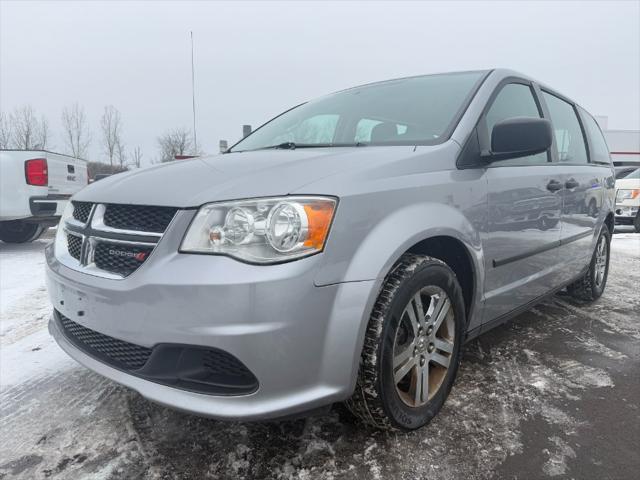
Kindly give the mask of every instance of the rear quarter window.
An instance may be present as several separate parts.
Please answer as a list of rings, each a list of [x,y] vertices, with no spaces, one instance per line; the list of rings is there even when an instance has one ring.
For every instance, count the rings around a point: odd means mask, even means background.
[[[581,107],[578,107],[586,131],[591,143],[591,161],[595,163],[610,164],[611,160],[608,146],[599,126],[593,117]]]

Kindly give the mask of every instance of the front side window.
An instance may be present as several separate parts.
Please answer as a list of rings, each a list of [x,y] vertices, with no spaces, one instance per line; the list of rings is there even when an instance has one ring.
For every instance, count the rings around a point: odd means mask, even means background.
[[[592,150],[591,155],[591,161],[597,163],[611,164],[609,150],[601,130],[594,118],[590,114],[580,107],[579,108],[583,123],[591,141]]]
[[[571,104],[547,92],[543,92],[544,99],[548,107],[555,135],[556,145],[559,162],[578,163],[587,163],[588,160],[584,137],[575,110]]]
[[[527,85],[514,83],[505,85],[500,91],[493,102],[486,115],[486,120],[487,130],[490,136],[495,125],[500,122],[507,119],[517,117],[528,117],[541,118],[540,112],[535,100],[531,88]],[[546,151],[538,154],[529,156],[496,162],[495,166],[512,165],[531,165],[547,163],[548,157]]]
[[[296,107],[275,118],[236,144],[230,151],[243,151],[277,147],[287,143],[294,143],[296,147],[353,146],[360,144],[383,145],[431,145],[440,143],[447,139],[470,98],[484,76],[485,72],[465,72],[408,78],[357,87],[323,97]]]

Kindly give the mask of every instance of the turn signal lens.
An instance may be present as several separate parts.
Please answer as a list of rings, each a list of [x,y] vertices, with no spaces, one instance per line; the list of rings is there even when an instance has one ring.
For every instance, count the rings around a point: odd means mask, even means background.
[[[333,216],[335,203],[331,202],[319,202],[305,205],[304,208],[308,221],[308,233],[307,238],[303,244],[307,247],[311,247],[320,250],[324,249],[324,244],[326,240]]]

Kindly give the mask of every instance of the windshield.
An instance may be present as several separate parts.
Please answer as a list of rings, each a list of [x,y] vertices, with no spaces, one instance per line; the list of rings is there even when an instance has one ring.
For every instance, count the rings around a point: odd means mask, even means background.
[[[292,148],[317,146],[396,145],[429,145],[441,143],[448,138],[485,72],[465,72],[400,79],[358,87],[326,96],[291,109],[270,121],[236,144],[229,150],[234,152],[269,148]]]
[[[630,173],[623,178],[630,179],[640,179],[640,169],[636,169],[636,170]]]
[[[620,169],[616,171],[615,176],[616,179],[621,179],[627,177],[630,173],[634,172],[634,169],[630,169],[626,168],[627,169]]]

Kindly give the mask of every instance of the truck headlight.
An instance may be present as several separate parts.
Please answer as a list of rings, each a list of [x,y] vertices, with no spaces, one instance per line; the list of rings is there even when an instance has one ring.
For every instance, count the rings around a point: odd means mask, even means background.
[[[180,251],[184,253],[201,253],[225,255],[249,262],[263,264],[277,263],[296,259],[317,253],[323,250],[333,218],[337,202],[336,198],[326,197],[293,196],[289,197],[269,198],[207,204],[201,207],[192,222],[182,242]]]
[[[619,202],[630,199],[635,199],[640,197],[640,189],[621,189],[617,191],[617,196],[616,201]]]

